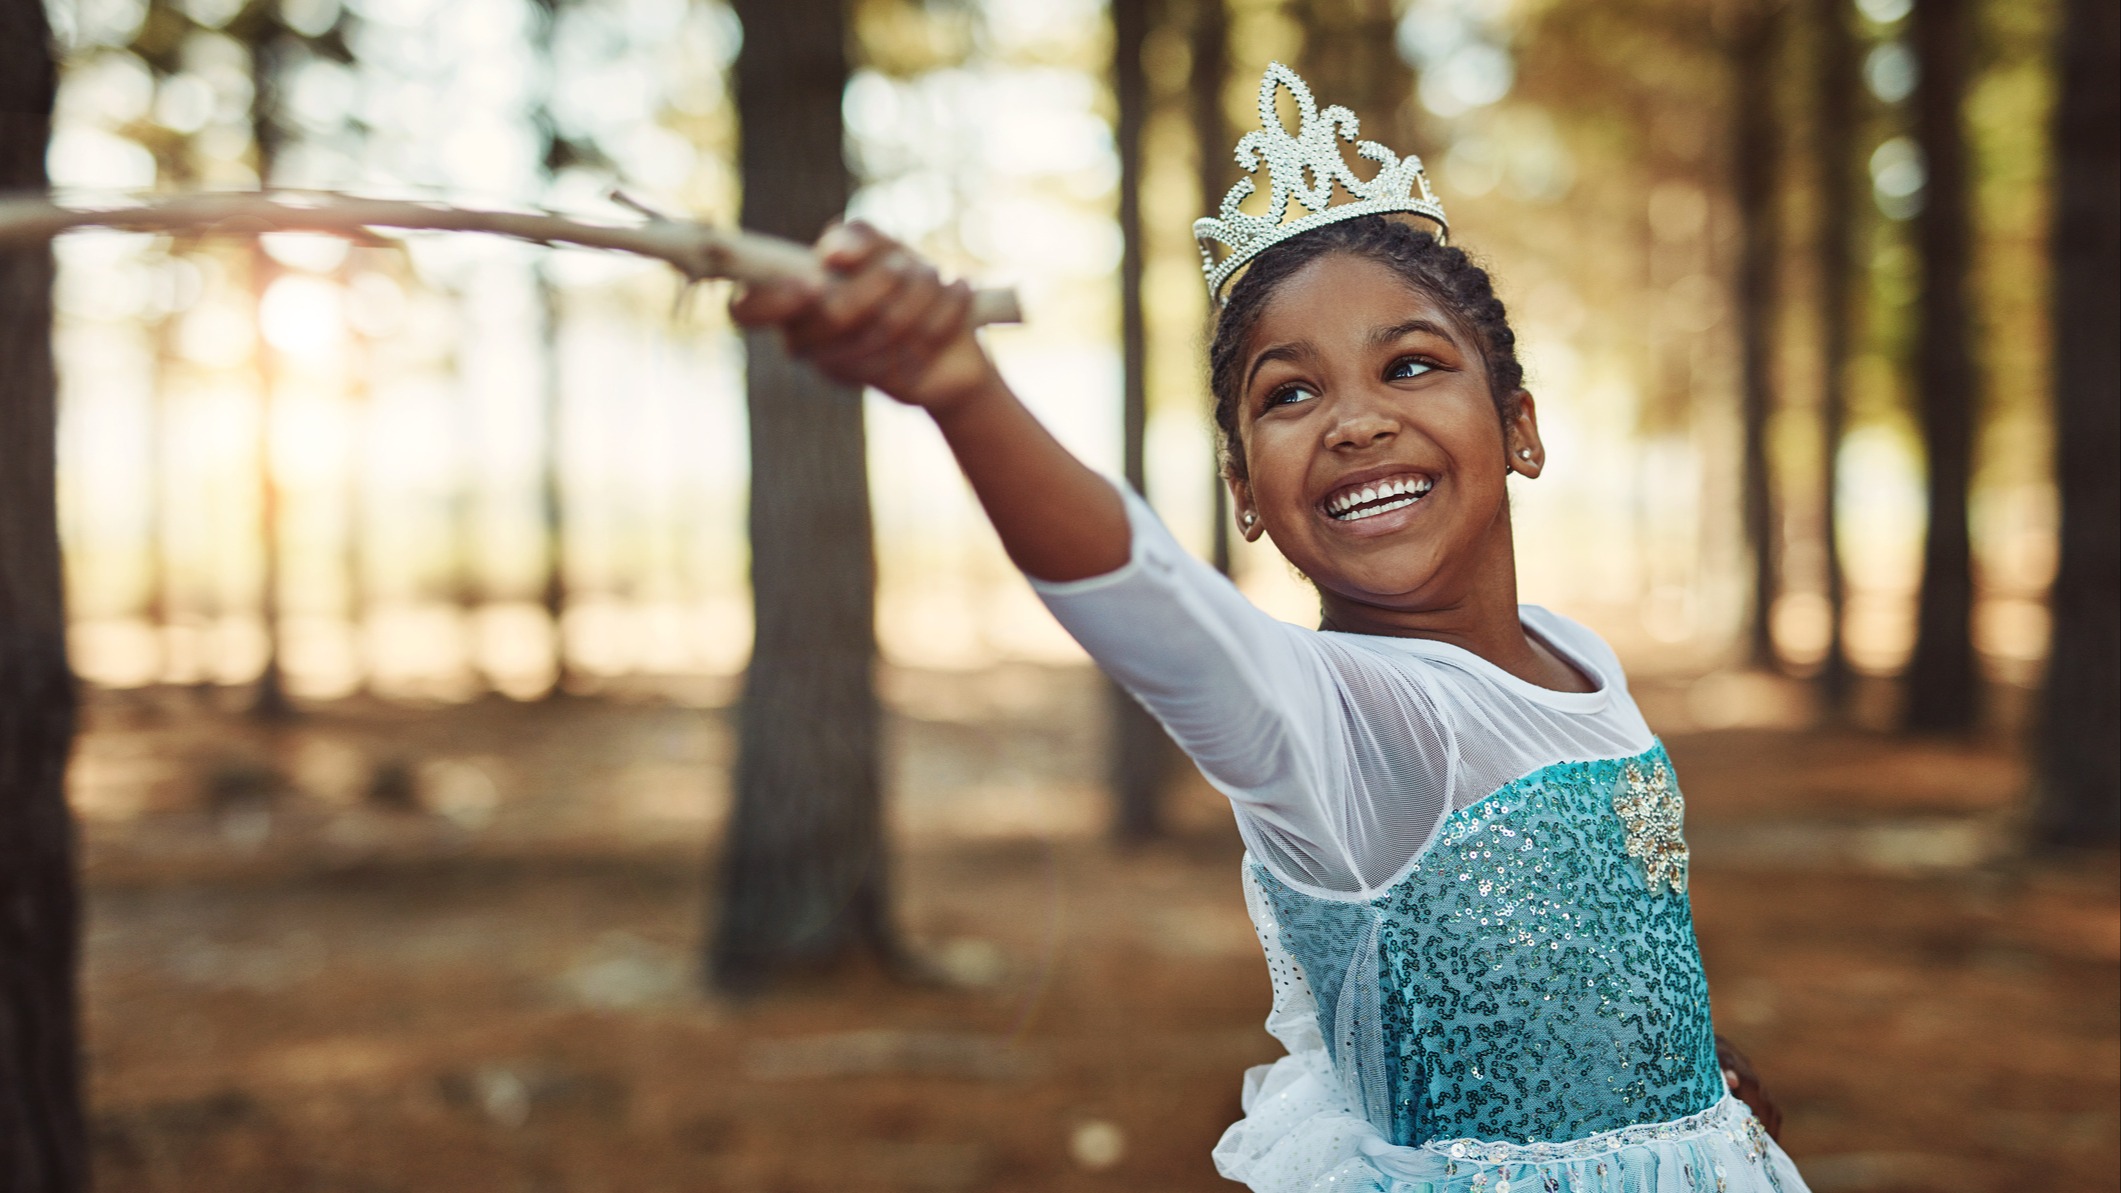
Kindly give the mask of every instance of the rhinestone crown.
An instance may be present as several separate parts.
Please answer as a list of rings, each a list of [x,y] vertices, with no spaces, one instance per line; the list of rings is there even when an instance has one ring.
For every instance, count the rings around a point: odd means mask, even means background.
[[[1269,201],[1264,215],[1245,214],[1238,206],[1257,190],[1254,177],[1240,178],[1222,200],[1218,215],[1196,220],[1194,228],[1212,301],[1220,303],[1227,281],[1264,249],[1316,227],[1363,215],[1402,212],[1419,215],[1437,224],[1439,240],[1448,233],[1448,221],[1416,155],[1399,156],[1380,143],[1357,140],[1358,119],[1347,107],[1336,105],[1319,110],[1306,83],[1289,67],[1273,61],[1262,77],[1258,99],[1261,128],[1245,134],[1235,145],[1235,162],[1255,177],[1263,159],[1268,171]],[[1300,114],[1300,127],[1293,138],[1281,122],[1276,106],[1278,89],[1288,89]],[[1366,181],[1354,176],[1339,141],[1354,142],[1356,155],[1379,164],[1378,172]],[[1353,199],[1337,205],[1331,202],[1336,181]],[[1291,198],[1310,212],[1293,220],[1287,218]],[[1213,244],[1221,244],[1228,252],[1217,260]]]

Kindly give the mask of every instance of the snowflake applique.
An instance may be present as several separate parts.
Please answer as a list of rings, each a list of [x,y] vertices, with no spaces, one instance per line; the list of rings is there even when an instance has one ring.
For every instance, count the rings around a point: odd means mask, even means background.
[[[1626,829],[1626,853],[1643,861],[1649,889],[1654,893],[1667,888],[1673,893],[1686,892],[1689,852],[1682,836],[1683,802],[1668,768],[1659,760],[1647,775],[1636,763],[1626,764],[1623,781],[1613,797],[1613,807]]]

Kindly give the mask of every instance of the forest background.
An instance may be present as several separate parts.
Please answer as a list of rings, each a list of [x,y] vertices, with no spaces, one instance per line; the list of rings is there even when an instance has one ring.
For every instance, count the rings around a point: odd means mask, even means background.
[[[83,233],[6,255],[8,504],[6,805],[12,896],[35,911],[5,939],[9,1170],[19,1188],[77,1188],[92,1149],[106,1188],[438,1187],[400,1165],[343,1160],[432,1111],[456,1131],[424,1152],[557,1187],[811,1187],[771,1100],[683,1112],[650,1085],[651,1022],[727,1050],[777,1022],[785,1048],[700,1062],[774,1089],[857,1074],[882,1142],[853,1162],[879,1187],[1186,1187],[1196,1184],[1249,1045],[1172,1043],[1204,1068],[1193,1123],[1152,1140],[1102,1093],[1118,1080],[1153,1105],[1162,1067],[1073,1073],[1026,1043],[1129,982],[1128,937],[1087,932],[1080,966],[1057,946],[1063,909],[1123,919],[1129,892],[1181,889],[1199,908],[1155,923],[1149,1019],[1198,1013],[1186,959],[1245,970],[1228,825],[1139,712],[1104,688],[1005,561],[942,447],[914,412],[822,385],[656,263],[459,236],[345,239]],[[1028,320],[984,333],[1013,384],[1074,450],[1141,487],[1185,542],[1290,621],[1316,607],[1279,558],[1228,533],[1199,360],[1207,309],[1189,224],[1227,189],[1264,62],[1288,60],[1388,146],[1422,154],[1462,243],[1491,265],[1517,328],[1555,462],[1513,496],[1525,597],[1585,620],[1619,648],[1661,733],[1702,756],[1702,857],[1796,908],[1793,874],[1817,886],[1802,924],[1732,895],[1729,928],[1761,970],[1717,1016],[1801,1052],[1803,981],[1878,983],[1874,942],[1785,971],[1772,961],[1907,903],[1919,964],[1964,967],[2067,1028],[2041,1046],[2079,1059],[2095,1088],[2019,1073],[2019,1145],[1988,1140],[1950,1172],[2002,1175],[2024,1139],[2093,1173],[2112,1152],[2112,973],[2119,652],[2114,15],[2093,0],[1112,0],[860,0],[848,5],[639,0],[10,0],[2,185],[80,200],[265,185],[631,218],[614,186],[665,210],[806,239],[840,211],[871,220],[966,277],[1020,287]],[[1793,1121],[1837,1142],[1816,1188],[1938,1188],[1939,1120],[1910,1120],[1893,1148],[1857,1146],[1879,1127],[1794,1058]],[[529,1006],[484,1044],[430,1009],[486,982]],[[956,1122],[981,1080],[1032,1081],[1025,1127]],[[568,927],[480,954],[466,906]],[[1940,947],[2039,910],[2069,944]],[[631,1077],[598,1072],[555,1040],[633,1032]],[[995,1004],[993,1038],[939,1033],[959,997]],[[382,946],[435,916],[459,918],[415,956]],[[663,1167],[609,1175],[650,1136]],[[1967,1096],[1996,1097],[1995,1074],[1967,1060]],[[1996,1012],[1960,1004],[1915,1036]],[[421,967],[469,947],[446,982]]]

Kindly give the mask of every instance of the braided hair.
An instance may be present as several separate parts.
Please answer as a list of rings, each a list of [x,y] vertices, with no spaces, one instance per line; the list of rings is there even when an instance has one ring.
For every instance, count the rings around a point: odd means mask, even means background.
[[[1494,294],[1489,275],[1462,250],[1442,244],[1431,233],[1381,215],[1366,215],[1312,229],[1263,251],[1231,288],[1218,317],[1209,351],[1210,384],[1215,398],[1214,414],[1226,472],[1241,480],[1248,474],[1238,433],[1238,415],[1244,350],[1269,300],[1284,281],[1312,262],[1329,254],[1344,253],[1386,265],[1411,287],[1433,300],[1480,351],[1499,418],[1506,423],[1514,416],[1525,373],[1516,355],[1516,341],[1502,303]]]

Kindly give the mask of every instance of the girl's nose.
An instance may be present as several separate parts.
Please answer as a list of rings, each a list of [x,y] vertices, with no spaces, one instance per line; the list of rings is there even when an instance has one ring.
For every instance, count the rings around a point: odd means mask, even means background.
[[[1387,407],[1359,398],[1342,401],[1335,412],[1337,416],[1326,429],[1323,445],[1329,450],[1354,450],[1364,448],[1389,440],[1400,430],[1399,423]]]

